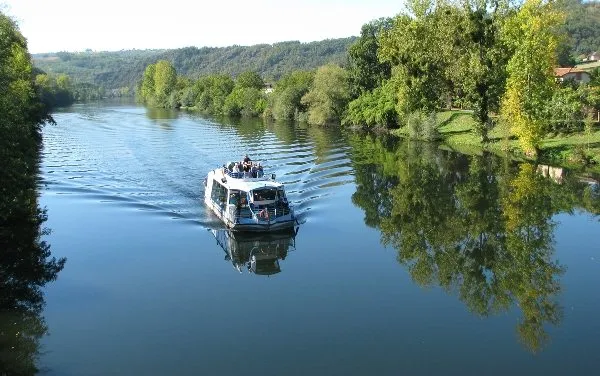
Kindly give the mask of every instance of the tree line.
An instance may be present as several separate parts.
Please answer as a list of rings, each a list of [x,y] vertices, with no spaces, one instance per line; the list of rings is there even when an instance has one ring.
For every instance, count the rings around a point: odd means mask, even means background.
[[[43,286],[55,279],[64,266],[65,260],[52,257],[49,244],[41,238],[49,232],[42,225],[46,220],[46,213],[38,204],[38,170],[42,140],[41,129],[44,123],[53,121],[49,113],[50,109],[42,99],[43,91],[36,79],[36,72],[32,64],[25,39],[19,31],[14,21],[0,12],[0,158],[1,164],[0,173],[0,375],[33,375],[37,373],[36,361],[40,351],[39,341],[49,331],[42,315],[44,304]]]
[[[488,142],[490,129],[503,124],[509,137],[517,137],[524,153],[536,156],[541,139],[550,132],[568,133],[582,130],[584,119],[600,108],[600,74],[595,73],[591,85],[577,85],[572,82],[557,84],[553,71],[557,66],[559,48],[565,37],[564,30],[566,15],[563,5],[547,0],[529,0],[516,4],[510,1],[408,0],[405,11],[393,18],[382,18],[362,26],[360,37],[349,47],[346,65],[326,64],[313,71],[293,71],[282,76],[274,85],[273,94],[263,92],[259,71],[246,71],[236,77],[224,74],[203,76],[196,80],[177,75],[175,67],[168,61],[162,60],[146,68],[138,91],[141,101],[155,106],[193,108],[207,113],[234,116],[262,116],[279,120],[296,119],[315,124],[339,123],[346,125],[393,128],[409,127],[417,138],[436,139],[435,111],[459,107],[472,110],[476,123],[476,132],[484,143]],[[255,75],[255,86],[248,86],[242,81],[246,75]]]
[[[310,70],[329,62],[343,64],[349,46],[356,38],[350,37],[305,43],[293,41],[247,46],[211,47],[190,47],[168,50],[136,50],[105,52],[64,52],[40,54],[34,55],[34,64],[41,70],[54,74],[67,74],[76,82],[92,84],[108,92],[126,87],[133,91],[146,66],[159,60],[169,60],[181,75],[194,78],[211,74],[226,74],[234,77],[245,71],[256,71],[264,78],[271,81],[276,80],[285,74],[294,70]]]

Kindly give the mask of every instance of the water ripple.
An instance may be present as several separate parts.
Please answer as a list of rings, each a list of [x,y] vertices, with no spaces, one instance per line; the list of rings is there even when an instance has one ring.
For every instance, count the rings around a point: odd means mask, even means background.
[[[246,154],[263,163],[268,171],[273,171],[284,184],[301,220],[305,222],[327,210],[328,198],[340,186],[353,183],[353,173],[348,155],[349,147],[338,130],[301,127],[291,124],[278,124],[269,128],[256,121],[242,122],[238,125],[221,124],[215,121],[188,114],[152,120],[144,108],[133,105],[120,107],[83,106],[54,115],[57,125],[49,125],[44,130],[44,142],[42,174],[39,184],[51,193],[78,197],[170,219],[178,219],[194,225],[213,227],[219,223],[202,204],[203,190],[202,181],[207,171],[229,161],[240,159]]]

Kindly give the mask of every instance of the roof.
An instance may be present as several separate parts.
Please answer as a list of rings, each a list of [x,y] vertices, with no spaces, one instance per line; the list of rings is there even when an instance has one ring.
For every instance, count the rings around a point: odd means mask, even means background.
[[[564,68],[554,68],[554,75],[558,77],[562,77],[570,73],[588,73],[588,72],[582,69],[575,67],[568,67]]]
[[[270,179],[270,175],[266,174],[260,178],[242,178],[240,179],[231,177],[223,174],[222,168],[211,171],[215,174],[215,178],[220,181],[224,176],[226,179],[226,185],[229,189],[233,189],[247,191],[253,190],[258,188],[269,187],[278,188],[283,186],[283,184]]]

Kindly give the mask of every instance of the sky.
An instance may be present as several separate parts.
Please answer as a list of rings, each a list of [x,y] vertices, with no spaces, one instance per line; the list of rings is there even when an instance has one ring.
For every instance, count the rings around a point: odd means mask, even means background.
[[[392,17],[402,11],[402,0],[302,0],[290,2],[282,0],[168,0],[159,2],[130,0],[0,0],[0,10],[17,21],[20,31],[27,39],[30,53],[91,50],[98,51],[113,51],[125,49],[153,49],[212,46],[249,45],[294,40],[305,42],[359,35],[361,26],[369,21],[382,17]]]

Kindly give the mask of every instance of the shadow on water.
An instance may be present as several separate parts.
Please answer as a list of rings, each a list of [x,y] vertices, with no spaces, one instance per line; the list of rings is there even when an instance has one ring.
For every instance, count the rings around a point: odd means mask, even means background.
[[[365,212],[364,223],[381,231],[381,243],[397,250],[397,261],[407,269],[414,282],[423,286],[438,286],[459,298],[473,313],[483,317],[498,314],[518,306],[522,316],[515,329],[522,344],[533,353],[541,350],[549,341],[548,326],[560,326],[564,308],[557,302],[561,291],[561,278],[566,271],[556,259],[554,246],[555,214],[577,210],[585,210],[595,215],[600,214],[600,189],[572,174],[562,173],[560,179],[547,178],[546,168],[527,164],[517,164],[490,155],[468,156],[440,150],[435,145],[376,138],[370,135],[352,135],[350,140],[357,187],[351,201]]]
[[[36,183],[38,172],[38,155],[37,146],[26,136],[21,136],[11,128],[0,129],[0,156],[3,164],[0,170],[0,375],[32,375],[37,373],[36,361],[40,351],[39,340],[49,332],[42,314],[45,303],[42,289],[47,283],[56,279],[58,274],[64,267],[65,260],[51,257],[50,244],[40,239],[50,231],[42,227],[47,218],[46,212],[39,207]]]
[[[225,253],[224,259],[232,264],[235,270],[241,273],[246,269],[250,273],[269,276],[281,272],[280,261],[284,261],[289,252],[296,249],[295,239],[297,231],[282,232],[274,233],[245,233],[235,232],[225,229],[212,229],[211,232],[215,238],[218,245],[222,248]]]

